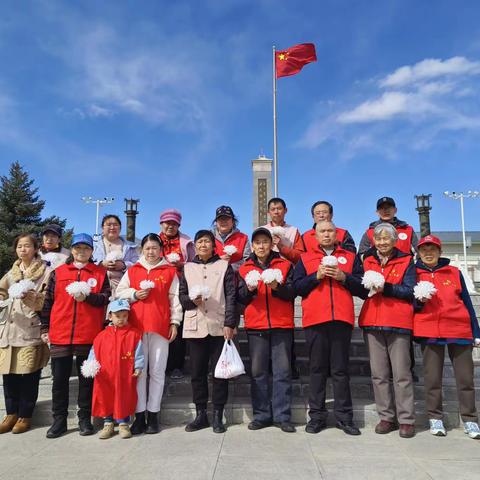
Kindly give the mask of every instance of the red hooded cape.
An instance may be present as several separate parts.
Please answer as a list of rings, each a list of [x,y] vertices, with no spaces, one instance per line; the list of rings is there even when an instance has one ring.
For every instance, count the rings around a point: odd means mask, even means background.
[[[137,378],[133,376],[134,371],[135,351],[138,344],[141,339],[141,335],[139,331],[129,325],[119,328],[111,325],[96,336],[93,345],[95,356],[101,367],[98,373],[95,377],[94,384],[92,406],[92,416],[105,417],[113,414],[113,419],[122,419],[134,413],[137,401],[137,393],[136,388]]]

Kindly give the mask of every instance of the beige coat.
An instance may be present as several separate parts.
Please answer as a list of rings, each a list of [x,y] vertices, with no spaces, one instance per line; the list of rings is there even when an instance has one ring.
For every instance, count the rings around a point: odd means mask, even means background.
[[[10,347],[19,347],[35,346],[43,344],[40,338],[40,319],[38,313],[42,308],[44,300],[46,286],[50,275],[50,271],[42,260],[38,259],[33,261],[27,270],[23,271],[20,268],[20,261],[17,260],[10,271],[0,280],[0,348]],[[26,299],[12,299],[8,298],[8,290],[10,286],[22,279],[29,279],[33,281],[36,287],[33,295]]]
[[[190,290],[195,285],[207,285],[210,289],[210,297],[194,310],[186,310],[184,318],[183,333],[183,338],[203,338],[208,335],[215,336],[223,336],[223,330],[225,318],[225,304],[224,279],[229,263],[224,260],[219,260],[215,262],[203,264],[190,262],[185,264],[184,271],[185,279]]]

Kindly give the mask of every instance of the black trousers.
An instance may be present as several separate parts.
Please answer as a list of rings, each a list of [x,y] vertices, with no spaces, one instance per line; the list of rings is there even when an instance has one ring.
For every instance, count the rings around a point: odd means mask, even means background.
[[[193,397],[193,401],[198,408],[206,409],[208,401],[208,381],[209,361],[213,372],[223,349],[224,337],[207,335],[203,338],[187,339],[190,354],[191,370],[191,380]],[[212,384],[212,402],[215,408],[223,408],[228,398],[228,380],[218,379],[213,376]]]
[[[332,321],[305,328],[305,336],[309,352],[310,372],[309,417],[313,420],[325,422],[328,415],[325,404],[326,398],[326,387],[328,375],[332,378],[334,398],[334,413],[337,421],[352,422],[353,414],[348,367],[349,361],[349,350],[352,332],[352,326],[346,322]]]
[[[51,363],[53,379],[52,390],[52,412],[54,418],[61,417],[67,417],[68,413],[69,397],[69,380],[72,369],[73,361],[73,355],[62,357],[56,357],[51,359]],[[93,382],[93,378],[85,378],[81,373],[80,368],[82,364],[87,358],[87,356],[76,355],[76,368],[78,376],[79,385],[78,390],[78,419],[90,419],[92,406]]]
[[[177,332],[177,336],[173,342],[169,344],[169,351],[166,371],[171,373],[174,369],[178,369],[183,371],[184,367],[186,351],[186,342],[183,336],[183,321],[182,324],[178,327]]]
[[[3,375],[3,386],[6,411],[8,415],[16,414],[19,418],[31,418],[38,398],[39,383],[41,374],[41,368],[35,372],[27,374],[7,374]]]

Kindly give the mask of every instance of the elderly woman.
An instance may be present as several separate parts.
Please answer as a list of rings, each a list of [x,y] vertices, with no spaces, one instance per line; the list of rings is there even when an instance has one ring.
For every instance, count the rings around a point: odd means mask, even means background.
[[[104,327],[105,311],[111,292],[105,268],[97,265],[92,260],[93,238],[84,232],[73,236],[70,256],[65,263],[53,271],[50,276],[41,317],[42,321],[42,339],[50,343],[52,374],[53,378],[52,389],[52,406],[53,422],[46,434],[47,438],[56,438],[66,433],[69,399],[69,381],[75,356],[78,378],[78,417],[79,433],[83,436],[92,435],[94,431],[91,419],[93,379],[84,377],[81,373],[81,365],[87,358],[94,339]]]
[[[445,352],[447,350],[452,363],[457,387],[460,414],[464,425],[464,432],[474,439],[480,438],[480,429],[478,423],[478,415],[475,403],[474,370],[472,355],[472,344],[480,344],[480,327],[462,274],[459,269],[449,264],[449,259],[441,257],[442,247],[441,240],[431,234],[419,240],[418,249],[420,258],[416,264],[417,281],[426,283],[416,286],[416,312],[414,318],[414,338],[422,345],[426,401],[430,427],[430,433],[436,436],[446,436],[446,431],[443,422],[442,382]]]
[[[185,312],[183,333],[189,347],[191,367],[191,379],[193,394],[193,401],[196,406],[196,418],[186,426],[186,431],[191,432],[210,427],[207,415],[208,391],[208,375],[209,363],[214,370],[220,356],[225,339],[229,340],[233,338],[234,330],[237,325],[236,304],[236,287],[235,274],[228,261],[220,258],[215,252],[215,237],[210,230],[199,230],[195,236],[196,255],[193,261],[185,264],[184,273],[180,280],[180,300]],[[212,402],[213,406],[213,430],[216,434],[225,432],[223,421],[223,410],[228,397],[228,380],[213,378]]]
[[[184,234],[179,231],[182,219],[181,213],[175,209],[166,209],[160,215],[160,223],[161,231],[159,235],[163,245],[163,255],[166,260],[177,268],[179,274],[187,261],[192,261],[195,255],[195,248],[193,242],[190,237]],[[184,377],[183,371],[184,367],[186,350],[186,344],[183,338],[182,325],[179,325],[178,332],[176,339],[170,345],[167,366],[167,372],[170,373],[170,378],[174,380],[180,379]],[[172,254],[178,256],[178,260],[172,260]]]
[[[139,255],[136,245],[120,236],[121,226],[121,219],[116,215],[108,214],[103,217],[101,225],[102,227],[102,235],[95,241],[93,257],[95,263],[106,268],[112,291],[112,297],[115,296],[115,291],[125,271],[138,261]]]
[[[37,312],[43,307],[44,292],[50,271],[38,255],[39,245],[34,235],[26,234],[17,237],[14,243],[17,259],[10,270],[0,281],[0,371],[3,375],[3,389],[5,401],[6,415],[0,425],[0,433],[23,433],[30,428],[32,415],[37,399],[41,369],[47,364],[49,356],[48,347],[43,343],[40,333],[40,319]],[[22,284],[26,281],[32,282],[22,288]]]
[[[411,255],[402,252],[395,247],[397,232],[393,224],[381,223],[375,227],[373,236],[374,246],[363,255],[363,266],[365,273],[363,281],[371,291],[365,290],[364,295],[366,299],[362,307],[358,325],[363,328],[365,340],[368,345],[372,380],[376,405],[380,420],[375,429],[377,434],[385,434],[400,428],[400,437],[409,438],[415,435],[414,424],[415,420],[412,375],[410,369],[410,344],[413,325],[413,288],[415,284],[415,270]],[[391,388],[392,377],[394,396]]]
[[[131,428],[131,433],[135,435],[143,433],[154,434],[160,432],[159,421],[159,415],[165,380],[165,373],[170,343],[176,338],[178,327],[182,320],[182,310],[179,300],[179,283],[175,267],[169,264],[162,256],[162,242],[157,234],[149,233],[141,241],[142,255],[138,262],[126,272],[118,286],[116,294],[118,298],[129,300],[132,305],[129,320],[131,325],[141,331],[145,360],[145,365],[137,383],[137,389],[138,399],[136,407],[135,420]]]
[[[216,215],[213,224],[213,233],[215,237],[215,244],[216,252],[222,260],[227,260],[234,270],[238,271],[239,267],[249,258],[251,251],[249,240],[247,235],[239,231],[237,227],[238,220],[230,206],[221,206],[216,209]],[[229,252],[230,247],[234,252]]]
[[[292,389],[290,364],[291,346],[293,341],[295,292],[293,284],[293,265],[273,250],[273,238],[269,229],[260,227],[253,232],[251,237],[253,252],[245,263],[240,267],[239,302],[246,306],[244,316],[245,328],[247,332],[251,363],[251,374],[252,378],[251,395],[254,420],[247,426],[251,430],[258,430],[273,424],[285,432],[295,432],[295,428],[291,422],[291,411]],[[264,271],[277,268],[281,273],[282,279],[269,278],[258,281],[259,277]],[[269,367],[271,361],[273,383],[271,393],[269,389]],[[252,276],[257,277],[257,281],[252,281]]]
[[[62,246],[61,242],[63,231],[59,225],[54,224],[50,224],[45,226],[42,232],[42,244],[39,252],[42,259],[52,270],[65,263],[70,254],[70,251]]]

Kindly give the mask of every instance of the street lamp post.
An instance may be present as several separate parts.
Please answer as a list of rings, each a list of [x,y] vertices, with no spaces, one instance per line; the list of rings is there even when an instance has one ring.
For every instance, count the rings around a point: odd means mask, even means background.
[[[430,200],[431,194],[427,195],[424,194],[420,195],[414,195],[417,202],[417,210],[419,214],[420,232],[422,238],[430,234],[431,233],[430,224],[430,210],[432,209],[430,205]]]
[[[468,276],[467,258],[466,249],[466,236],[465,231],[464,208],[464,198],[475,198],[480,195],[480,191],[468,191],[466,194],[462,192],[453,192],[445,191],[444,195],[452,199],[456,200],[460,200],[461,213],[462,233],[463,242],[464,264],[464,273]]]
[[[88,204],[92,203],[96,204],[96,220],[95,235],[95,239],[98,239],[99,234],[98,232],[99,222],[99,218],[100,206],[102,205],[109,204],[113,203],[114,199],[113,197],[105,197],[101,199],[94,199],[90,196],[88,197],[82,197],[83,201]]]
[[[129,199],[125,198],[125,213],[127,218],[126,237],[127,241],[135,242],[136,218],[138,211],[138,207],[139,199],[135,199],[131,198]]]

